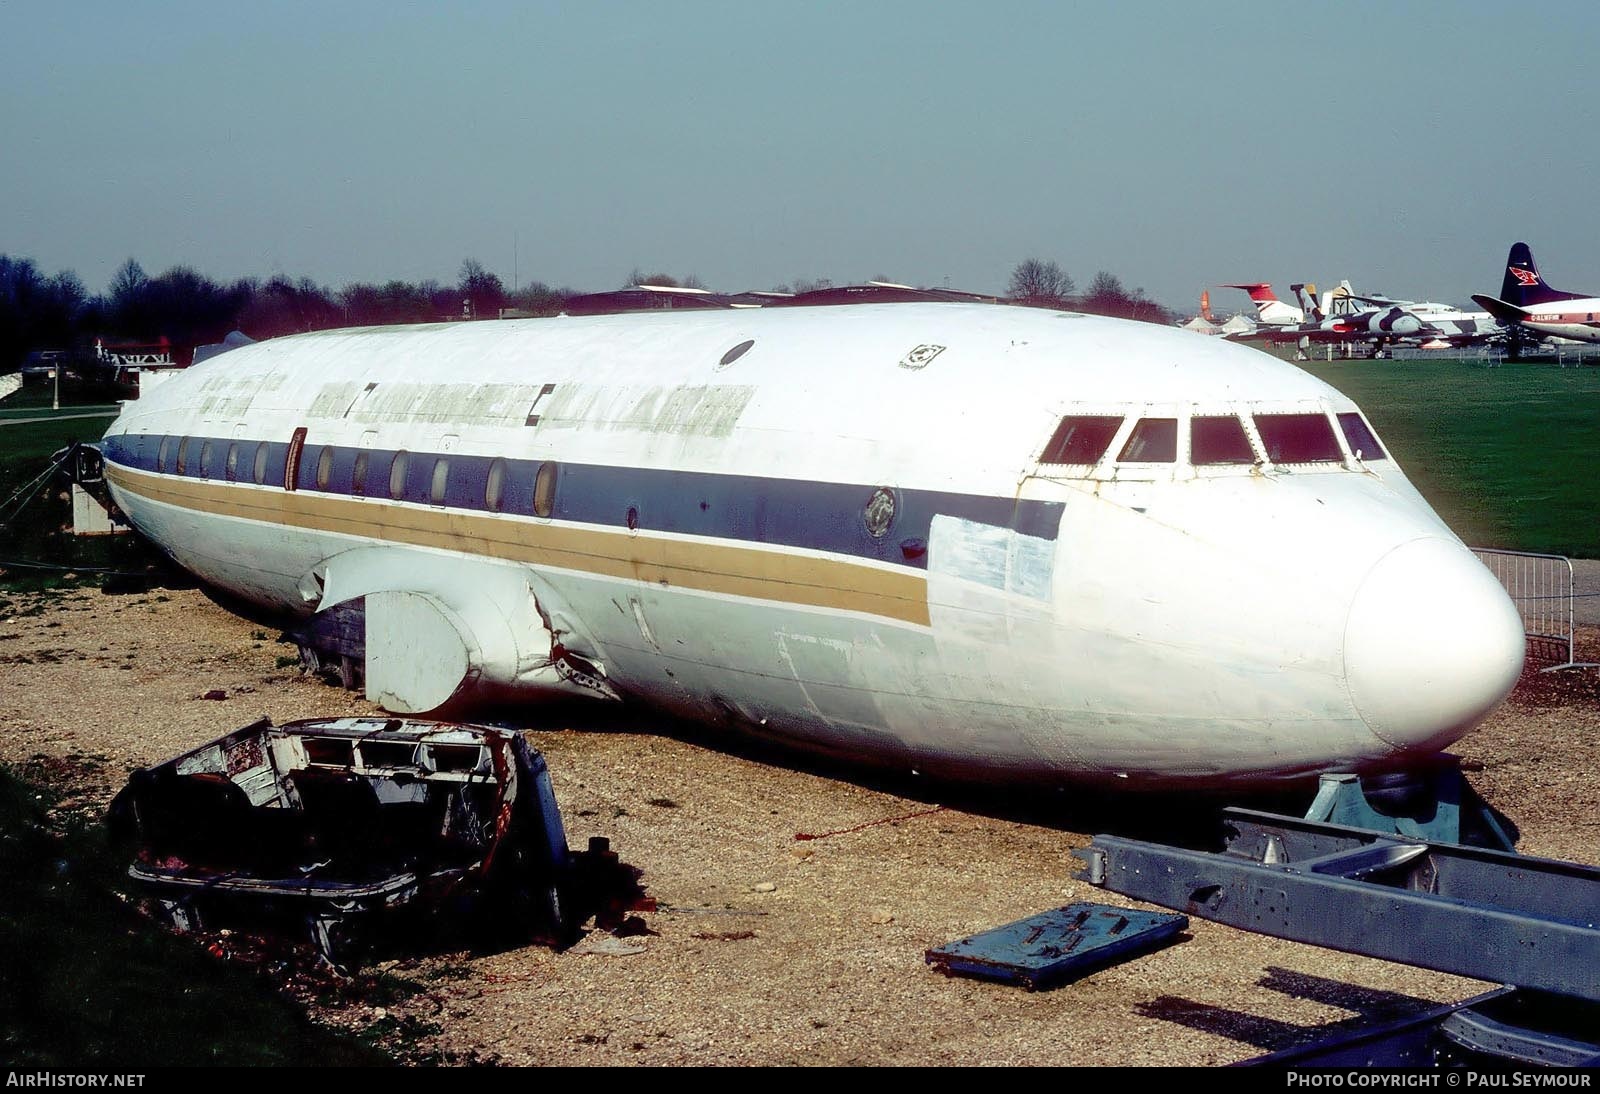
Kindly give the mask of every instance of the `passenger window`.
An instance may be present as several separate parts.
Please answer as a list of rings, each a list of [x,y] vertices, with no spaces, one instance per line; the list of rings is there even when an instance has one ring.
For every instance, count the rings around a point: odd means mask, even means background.
[[[299,488],[299,472],[307,431],[307,427],[297,427],[294,431],[287,450],[284,477],[284,490],[293,491]]]
[[[1359,413],[1349,412],[1337,414],[1338,419],[1350,450],[1356,457],[1365,461],[1382,460],[1387,458],[1384,450],[1366,422]]]
[[[446,502],[448,482],[449,461],[444,458],[438,458],[434,465],[431,482],[430,496],[433,503],[437,505],[442,505]]]
[[[1191,462],[1197,466],[1241,464],[1253,464],[1256,457],[1242,423],[1237,417],[1230,416],[1196,416],[1191,419]]]
[[[1098,463],[1104,455],[1124,419],[1114,416],[1070,416],[1063,419],[1048,443],[1040,459],[1040,463],[1090,465]]]
[[[353,465],[351,490],[354,495],[365,495],[370,455],[369,450],[363,449],[357,452]]]
[[[503,507],[505,479],[507,468],[506,461],[502,458],[497,458],[490,463],[485,484],[484,503],[486,509],[491,512],[501,512]]]
[[[212,467],[213,445],[210,440],[205,440],[201,447],[199,459],[199,475],[204,478],[210,478]]]
[[[1176,461],[1177,439],[1177,420],[1173,418],[1145,418],[1138,422],[1118,457],[1119,462],[1146,463],[1167,463]]]
[[[399,500],[403,498],[405,492],[408,464],[408,453],[402,450],[396,453],[392,461],[389,482],[389,494],[392,499]]]
[[[157,464],[157,471],[163,473],[167,470],[172,440],[172,436],[164,436],[158,451]]]
[[[237,480],[238,468],[239,446],[238,442],[231,442],[225,460],[225,478],[231,482]]]
[[[258,444],[254,458],[253,471],[253,479],[256,484],[261,485],[265,484],[269,453],[269,442],[263,441]]]
[[[1253,416],[1256,427],[1265,448],[1268,459],[1275,463],[1341,462],[1343,457],[1329,420],[1323,413],[1310,414],[1265,414]]]
[[[556,463],[546,462],[541,464],[536,477],[533,505],[535,514],[542,518],[549,518],[552,514],[556,488]]]
[[[181,475],[186,474],[187,460],[187,454],[190,441],[190,437],[184,437],[180,442],[177,450],[175,468],[175,473]]]
[[[315,475],[316,486],[318,490],[327,490],[331,480],[331,474],[333,466],[334,450],[332,445],[326,445],[321,448]]]

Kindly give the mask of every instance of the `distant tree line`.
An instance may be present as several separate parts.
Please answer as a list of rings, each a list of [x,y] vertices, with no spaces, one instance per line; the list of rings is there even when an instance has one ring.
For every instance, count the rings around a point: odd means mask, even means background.
[[[64,271],[48,276],[29,258],[0,254],[0,372],[16,368],[30,351],[49,348],[87,350],[98,339],[110,344],[154,344],[166,339],[182,364],[196,345],[218,342],[235,328],[258,340],[319,329],[498,317],[502,314],[556,315],[577,291],[536,281],[511,291],[476,259],[465,259],[453,286],[431,280],[352,283],[333,291],[306,277],[244,278],[225,284],[181,264],[152,277],[131,257],[118,269],[104,293],[91,295],[74,272]],[[1082,295],[1058,264],[1029,258],[1013,271],[1007,295],[1015,304],[1073,309],[1167,323],[1172,314],[1146,297],[1142,289],[1125,290],[1117,276],[1101,271]],[[699,278],[634,269],[625,283],[704,288]],[[804,292],[832,286],[830,279],[796,279],[776,291]]]
[[[1056,262],[1030,258],[1013,268],[1006,296],[1015,303],[1027,306],[1072,310],[1162,324],[1172,323],[1177,318],[1174,314],[1148,297],[1143,288],[1127,290],[1118,276],[1102,270],[1094,276],[1087,290],[1079,295],[1075,282]]]
[[[165,338],[183,362],[194,346],[218,341],[237,328],[256,340],[327,328],[497,317],[505,308],[529,315],[554,315],[576,290],[556,289],[537,281],[512,291],[474,259],[464,260],[456,285],[392,280],[381,284],[358,282],[333,291],[308,278],[293,279],[280,274],[265,280],[247,278],[223,284],[187,266],[177,266],[151,277],[134,258],[120,266],[104,294],[90,295],[77,275],[67,270],[47,277],[31,259],[0,254],[0,372],[17,367],[30,351],[47,348],[87,350],[98,339],[110,344],[156,344]]]

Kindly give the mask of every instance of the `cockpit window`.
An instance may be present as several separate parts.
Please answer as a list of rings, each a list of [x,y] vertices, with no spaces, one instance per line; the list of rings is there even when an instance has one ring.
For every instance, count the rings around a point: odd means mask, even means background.
[[[1047,445],[1041,458],[1041,464],[1097,464],[1104,455],[1124,419],[1114,416],[1070,416],[1063,419]]]
[[[1256,457],[1242,423],[1237,417],[1230,416],[1196,416],[1191,419],[1191,461],[1195,466],[1240,464],[1253,464]]]
[[[1337,417],[1351,453],[1363,461],[1382,460],[1387,458],[1384,450],[1368,425],[1358,412],[1339,413]]]
[[[1270,462],[1283,464],[1325,462],[1342,462],[1343,456],[1329,420],[1323,413],[1306,414],[1258,414],[1253,417]]]
[[[1173,418],[1144,418],[1138,422],[1118,457],[1119,462],[1152,463],[1168,463],[1176,461],[1177,447],[1177,420]]]

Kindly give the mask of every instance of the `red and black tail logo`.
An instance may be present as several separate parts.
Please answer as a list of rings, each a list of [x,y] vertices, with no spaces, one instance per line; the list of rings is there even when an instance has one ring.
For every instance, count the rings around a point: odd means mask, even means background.
[[[1522,286],[1529,287],[1538,286],[1540,279],[1537,272],[1512,266],[1508,268],[1508,275],[1516,279]]]

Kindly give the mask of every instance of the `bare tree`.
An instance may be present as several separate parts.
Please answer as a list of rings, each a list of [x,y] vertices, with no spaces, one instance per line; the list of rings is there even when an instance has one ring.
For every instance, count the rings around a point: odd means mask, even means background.
[[[1030,306],[1049,307],[1062,307],[1068,304],[1075,290],[1075,285],[1071,277],[1055,262],[1030,258],[1019,264],[1012,272],[1007,293],[1010,299]]]
[[[458,278],[457,288],[464,300],[469,302],[470,312],[474,317],[495,318],[505,304],[506,292],[499,276],[486,270],[476,259],[468,258],[463,261]]]

